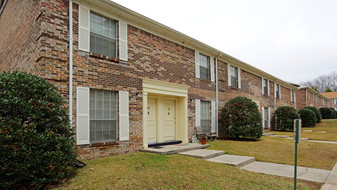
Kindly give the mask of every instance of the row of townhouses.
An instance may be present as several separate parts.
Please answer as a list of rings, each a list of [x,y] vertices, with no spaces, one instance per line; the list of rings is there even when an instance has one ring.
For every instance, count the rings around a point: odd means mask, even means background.
[[[296,86],[263,71],[177,31],[108,0],[36,0],[32,1],[10,0],[0,0],[0,72],[18,70],[35,74],[44,78],[56,85],[63,96],[69,100],[71,121],[76,134],[75,138],[80,158],[85,159],[137,151],[155,143],[178,141],[188,144],[195,133],[195,126],[200,126],[205,133],[218,134],[218,122],[221,110],[227,101],[238,96],[248,97],[258,104],[263,120],[263,127],[267,129],[271,127],[271,119],[276,108],[285,105],[300,109],[306,106],[324,107],[333,106],[332,101],[310,88]]]

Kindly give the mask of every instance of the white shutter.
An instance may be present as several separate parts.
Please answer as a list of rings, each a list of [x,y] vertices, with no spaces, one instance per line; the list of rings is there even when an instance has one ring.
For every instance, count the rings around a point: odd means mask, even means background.
[[[79,8],[79,50],[90,52],[90,14],[90,10],[87,8],[80,5]]]
[[[211,132],[214,133],[215,133],[215,101],[211,101]]]
[[[238,88],[241,88],[241,70],[242,69],[238,68]]]
[[[270,94],[270,82],[271,81],[267,80],[267,85],[268,93],[268,97]]]
[[[210,68],[211,76],[210,74],[211,78],[211,82],[215,82],[214,67],[214,58],[212,57],[210,57]]]
[[[200,122],[201,124],[200,120],[201,122],[200,113],[200,107],[201,109],[200,103],[200,99],[195,99],[195,120],[196,118],[195,124],[196,126],[200,126],[201,125]]]
[[[293,90],[294,96],[294,101],[296,104],[296,92],[297,91]]]
[[[271,126],[271,108],[268,108],[268,128],[272,127]]]
[[[195,49],[195,70],[196,78],[200,78],[200,74],[199,59],[199,51],[196,51]]]
[[[77,87],[77,100],[76,105],[77,109],[76,116],[77,114],[76,125],[76,133],[77,145],[89,144],[90,135],[89,130],[89,88],[85,87]]]
[[[265,116],[264,111],[264,107],[262,107],[262,124],[263,130],[265,127],[265,123],[264,121],[265,117],[264,119]]]
[[[262,78],[262,91],[261,91],[263,95],[264,93],[264,88],[263,84],[264,82],[264,78]]]
[[[279,99],[281,99],[281,85],[279,85]]]
[[[230,73],[231,69],[231,65],[229,64],[227,64],[228,72],[227,70],[228,74],[228,86],[231,86],[231,71]]]
[[[125,141],[129,140],[129,92],[125,91],[119,91],[119,140],[121,141]]]
[[[127,28],[127,24],[121,21],[119,21],[119,59],[121,60],[128,61],[128,43]]]

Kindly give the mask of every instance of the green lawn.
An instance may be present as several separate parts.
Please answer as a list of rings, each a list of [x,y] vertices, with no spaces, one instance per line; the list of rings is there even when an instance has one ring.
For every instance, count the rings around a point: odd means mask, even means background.
[[[235,167],[217,163],[210,162],[200,159],[185,156],[175,155],[160,155],[148,153],[135,153],[130,154],[101,158],[84,162],[88,165],[87,166],[77,170],[73,177],[59,187],[53,187],[56,189],[278,189],[293,189],[293,180],[288,178],[255,173],[239,169]],[[321,184],[301,180],[298,184],[298,189],[320,189]]]
[[[258,161],[278,163],[285,164],[294,165],[294,141],[290,139],[279,138],[273,137],[264,136],[258,141],[242,141],[220,140],[215,141],[208,143],[211,145],[208,149],[222,150],[226,151],[227,154],[242,155],[255,157]],[[298,145],[298,164],[301,166],[331,170],[337,160],[337,144],[314,143],[314,142],[301,141]]]
[[[314,127],[308,128],[302,128],[302,136],[304,138],[308,138],[314,140],[336,141],[337,141],[337,119],[330,119],[328,120],[323,120]],[[269,131],[265,131],[267,132],[271,132],[276,134],[277,135],[288,135],[293,137],[293,132],[287,132]],[[311,130],[314,132],[304,132],[303,130]],[[320,133],[318,132],[324,131],[327,133]]]

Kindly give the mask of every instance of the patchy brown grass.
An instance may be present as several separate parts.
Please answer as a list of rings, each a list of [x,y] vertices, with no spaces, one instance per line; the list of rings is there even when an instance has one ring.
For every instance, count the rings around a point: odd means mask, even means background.
[[[223,150],[229,154],[251,156],[256,158],[256,160],[260,161],[276,163],[294,165],[294,141],[290,139],[286,139],[273,137],[264,136],[258,141],[242,141],[220,140],[215,141],[211,142],[209,149]],[[298,165],[307,167],[331,170],[337,160],[337,144],[314,143],[314,142],[301,141],[298,145]]]
[[[235,167],[217,163],[209,162],[199,159],[185,156],[175,155],[159,155],[147,153],[136,153],[109,157],[86,161],[87,166],[78,170],[74,176],[61,186],[54,189],[278,189],[293,189],[293,180],[288,178],[254,173],[240,169]],[[298,189],[320,189],[321,184],[317,183],[299,180]]]

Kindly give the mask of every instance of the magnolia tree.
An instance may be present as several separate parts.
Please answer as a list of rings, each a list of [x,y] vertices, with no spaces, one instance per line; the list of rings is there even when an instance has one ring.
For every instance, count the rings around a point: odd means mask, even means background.
[[[58,181],[58,180],[67,176],[70,171],[70,167],[74,163],[76,156],[74,152],[73,141],[73,132],[69,124],[67,109],[64,107],[65,103],[55,86],[43,79],[33,75],[21,72],[0,73],[0,123],[1,127],[0,142],[0,189],[39,188],[43,187],[43,185]]]

